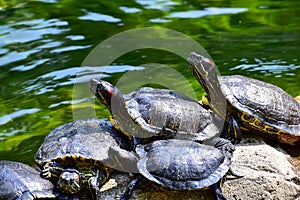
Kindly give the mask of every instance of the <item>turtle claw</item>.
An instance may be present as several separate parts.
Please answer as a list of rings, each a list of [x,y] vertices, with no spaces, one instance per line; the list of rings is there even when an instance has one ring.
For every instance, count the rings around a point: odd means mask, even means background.
[[[126,198],[122,195],[117,195],[115,198],[115,200],[127,200],[127,198]]]
[[[49,178],[47,179],[51,178],[51,173],[53,165],[52,167],[51,164],[52,163],[46,163],[43,168],[42,172],[42,176],[45,178]]]
[[[222,149],[226,152],[231,152],[231,153],[235,151],[235,147],[234,146],[230,144],[231,145],[224,145],[224,147]]]
[[[54,162],[49,162],[45,164],[42,171],[42,175],[43,177],[48,179],[53,178],[53,176],[57,175],[63,172],[63,168],[58,164]]]
[[[48,171],[44,170],[43,169],[42,175],[43,177],[48,179],[51,178],[51,172],[47,170]]]

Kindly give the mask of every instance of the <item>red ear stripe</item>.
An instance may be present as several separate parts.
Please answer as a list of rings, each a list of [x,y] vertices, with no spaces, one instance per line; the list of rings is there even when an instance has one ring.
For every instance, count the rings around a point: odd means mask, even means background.
[[[213,65],[213,63],[210,59],[206,58],[204,58],[204,61],[210,65]]]
[[[114,95],[113,94],[113,90],[107,89],[109,90],[107,90],[110,96]]]

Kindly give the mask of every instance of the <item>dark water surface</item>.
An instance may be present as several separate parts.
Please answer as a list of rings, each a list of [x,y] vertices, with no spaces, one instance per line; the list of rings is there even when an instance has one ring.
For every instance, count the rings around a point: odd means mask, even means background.
[[[0,129],[0,159],[8,159],[33,164],[33,156],[46,135],[56,127],[79,118],[88,117],[96,109],[98,118],[108,118],[109,114],[105,107],[98,103],[94,104],[94,97],[77,76],[81,69],[81,65],[90,52],[100,43],[117,34],[127,30],[146,27],[167,28],[181,33],[192,38],[204,47],[217,64],[222,75],[238,74],[266,81],[279,86],[294,96],[300,95],[300,25],[300,1],[246,1],[242,3],[233,0],[229,1],[216,0],[198,1],[168,1],[160,0],[112,1],[101,1],[91,0],[85,1],[41,0],[39,1],[1,1],[0,22],[0,76],[1,80]],[[90,67],[86,66],[84,83],[89,78],[103,78],[115,84],[128,72],[142,71],[146,68],[140,66],[146,63],[160,63],[162,72],[158,73],[146,73],[148,80],[152,79],[179,84],[174,88],[193,97],[194,91],[199,99],[203,92],[189,70],[185,59],[171,52],[153,49],[140,49],[126,53],[113,60],[110,67]],[[81,94],[72,101],[74,83],[78,81]],[[139,74],[125,80],[125,83],[131,83],[144,78]],[[175,71],[183,77],[182,82],[169,75]],[[193,90],[183,89],[191,86]],[[183,44],[181,50],[186,50]],[[123,83],[124,91],[127,86]],[[125,41],[120,40],[120,45]],[[154,81],[151,86],[156,86]]]

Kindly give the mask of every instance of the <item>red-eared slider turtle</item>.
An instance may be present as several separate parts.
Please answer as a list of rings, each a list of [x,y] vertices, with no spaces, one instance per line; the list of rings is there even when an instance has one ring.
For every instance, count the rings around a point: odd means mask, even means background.
[[[0,160],[0,199],[6,200],[21,199],[27,200],[34,199],[46,199],[56,198],[57,194],[54,190],[53,184],[48,180],[44,179],[40,176],[40,172],[33,168],[25,164],[17,162],[12,161]]]
[[[66,124],[55,129],[45,138],[44,142],[36,153],[35,158],[36,163],[42,168],[42,175],[46,178],[52,179],[60,192],[67,194],[74,194],[80,191],[82,192],[89,191],[92,199],[97,199],[100,187],[104,184],[113,169],[123,170],[129,172],[137,172],[136,166],[133,161],[137,159],[126,151],[130,145],[130,140],[121,133],[114,129],[111,123],[104,120],[88,119],[86,120],[79,120]],[[130,162],[134,165],[129,165],[126,158],[131,159]]]
[[[124,134],[138,138],[149,138],[153,137],[163,139],[171,138],[184,139],[188,139],[198,141],[202,141],[219,133],[218,129],[214,124],[211,112],[205,109],[196,101],[180,93],[171,90],[163,89],[157,89],[146,87],[137,90],[123,96],[121,92],[118,88],[107,82],[102,80],[90,79],[90,88],[92,92],[98,99],[102,103],[107,106],[112,115],[115,124]]]
[[[225,175],[230,168],[232,154],[235,148],[229,140],[214,137],[204,144],[202,144],[188,140],[168,139],[170,140],[158,140],[145,145],[139,145],[136,147],[136,151],[140,158],[137,165],[140,173],[144,176],[141,178],[137,178],[130,182],[126,191],[120,199],[125,200],[130,197],[137,183],[145,180],[145,178],[164,188],[175,190],[199,190],[211,187],[217,200],[223,200],[228,199],[223,196],[220,186],[220,181]]]
[[[260,134],[261,136],[292,145],[300,145],[300,105],[293,97],[277,86],[258,80],[238,75],[226,76],[217,76],[217,72],[215,64],[208,59],[195,53],[191,53],[188,62],[195,76],[206,91],[208,95],[209,102],[211,109],[225,119],[225,128],[229,135],[238,140],[240,139],[240,127],[249,131]],[[224,106],[227,110],[226,115],[222,116]],[[227,99],[224,101],[221,99]]]

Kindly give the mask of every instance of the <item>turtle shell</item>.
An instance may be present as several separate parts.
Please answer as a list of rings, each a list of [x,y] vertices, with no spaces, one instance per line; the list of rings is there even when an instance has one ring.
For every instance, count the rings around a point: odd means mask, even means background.
[[[231,76],[220,76],[219,79],[222,91],[227,100],[236,111],[239,121],[242,125],[244,127],[249,130],[254,130],[257,132],[263,133],[262,136],[269,136],[284,143],[293,144],[300,144],[300,104],[290,95],[280,88],[276,86],[262,81],[238,75]]]
[[[121,170],[127,172],[136,171],[136,156],[125,149],[130,146],[130,141],[126,136],[114,129],[113,124],[104,120],[89,119],[85,120],[78,120],[64,125],[57,128],[47,136],[35,156],[36,163],[42,168],[42,177],[49,178],[56,184],[56,188],[62,193],[69,194],[89,195],[89,199],[97,199],[100,192],[100,188],[108,179],[113,169]]]
[[[42,167],[45,164],[49,162],[54,161],[65,167],[69,167],[74,166],[78,168],[84,168],[101,167],[105,170],[108,170],[113,167],[119,167],[114,163],[114,159],[109,154],[110,147],[111,148],[128,150],[130,146],[130,142],[129,139],[115,129],[111,123],[104,120],[92,119],[87,119],[85,120],[79,120],[60,126],[52,131],[49,135],[45,137],[44,142],[40,147],[35,156],[36,163]]]
[[[219,132],[217,127],[213,124],[213,118],[212,113],[202,107],[200,103],[182,94],[172,90],[151,88],[149,87],[145,87],[124,96],[128,112],[135,123],[141,126],[145,130],[149,132],[149,135],[160,136],[164,136],[172,138],[196,140],[201,141],[207,138],[215,135]]]
[[[192,141],[186,140],[168,139],[170,140],[158,140],[144,146],[140,145],[137,146],[136,151],[140,157],[138,164],[138,168],[141,174],[148,179],[164,187],[175,190],[189,190],[206,188],[216,183],[226,174],[230,167],[232,153],[225,153],[221,150],[213,146],[201,144]]]
[[[33,168],[25,164],[17,162],[12,161],[0,160],[0,199],[19,199],[48,198],[55,198],[57,195],[54,190],[53,184],[48,180],[44,179],[40,176],[40,172]]]

